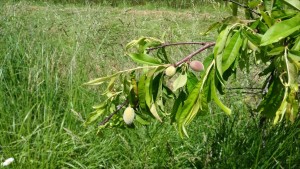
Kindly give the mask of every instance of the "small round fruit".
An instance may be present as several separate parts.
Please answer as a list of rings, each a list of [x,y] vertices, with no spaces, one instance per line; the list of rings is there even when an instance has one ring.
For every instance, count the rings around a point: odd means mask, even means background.
[[[197,72],[203,71],[204,69],[204,64],[203,66],[202,62],[198,61],[193,61],[189,63],[189,65],[191,68],[193,70]]]
[[[170,66],[165,70],[165,74],[170,77],[174,75],[176,72],[176,68],[174,66]]]
[[[133,122],[135,115],[134,109],[129,106],[129,107],[126,108],[124,112],[123,117],[124,122],[128,125],[131,125]]]

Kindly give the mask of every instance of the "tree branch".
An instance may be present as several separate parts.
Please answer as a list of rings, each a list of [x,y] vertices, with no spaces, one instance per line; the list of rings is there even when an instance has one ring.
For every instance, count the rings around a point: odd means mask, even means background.
[[[227,0],[238,5],[246,9],[247,9],[252,12],[255,13],[255,14],[260,16],[260,13],[257,12],[252,9],[248,6],[240,3],[232,0]]]
[[[122,104],[118,105],[116,110],[107,117],[101,122],[100,121],[99,126],[104,125],[119,111],[126,105],[130,102],[127,100],[125,100]]]
[[[165,47],[171,46],[184,45],[204,45],[208,43],[206,42],[180,42],[176,43],[165,43],[159,46],[146,49],[149,53],[150,51]]]
[[[192,58],[194,56],[198,54],[208,48],[210,48],[210,47],[215,45],[215,42],[206,42],[204,46],[190,54],[178,62],[174,65],[176,67],[180,65],[185,62],[186,62]]]

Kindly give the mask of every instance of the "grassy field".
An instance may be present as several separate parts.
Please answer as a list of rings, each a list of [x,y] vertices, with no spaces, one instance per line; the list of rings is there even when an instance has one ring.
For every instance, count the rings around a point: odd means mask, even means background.
[[[15,161],[8,168],[297,168],[300,164],[300,134],[299,121],[289,126],[283,123],[275,127],[266,126],[262,129],[258,126],[259,120],[256,116],[252,117],[248,106],[257,98],[238,91],[225,96],[226,103],[232,107],[234,115],[229,118],[216,108],[205,116],[198,117],[189,127],[190,138],[180,139],[174,127],[168,124],[155,122],[148,126],[139,126],[135,129],[105,129],[101,135],[96,135],[97,126],[83,127],[83,122],[92,110],[92,106],[101,101],[101,89],[81,85],[91,79],[134,66],[129,57],[124,55],[124,47],[128,42],[141,36],[150,36],[160,38],[167,42],[186,41],[213,41],[216,34],[205,37],[200,36],[200,32],[204,31],[210,24],[230,14],[226,8],[218,5],[206,5],[189,9],[178,10],[165,7],[155,9],[145,6],[123,7],[68,5],[22,1],[5,3],[1,1],[0,6],[0,162],[10,157],[14,157]],[[196,46],[177,49],[169,49],[175,59],[185,56],[191,51],[195,50]],[[249,79],[242,82],[243,86],[252,85],[252,76],[243,75]],[[207,55],[196,56],[201,60]],[[233,81],[232,84],[241,84]]]

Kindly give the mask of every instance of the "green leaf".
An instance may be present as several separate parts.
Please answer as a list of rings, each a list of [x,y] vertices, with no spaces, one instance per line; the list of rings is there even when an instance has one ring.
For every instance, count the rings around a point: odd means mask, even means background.
[[[250,32],[244,29],[242,31],[242,35],[245,37],[255,45],[258,46],[260,44],[261,38],[260,36],[262,35],[256,33]]]
[[[141,108],[141,109],[145,110],[146,108],[146,102],[145,98],[146,98],[145,82],[147,77],[146,74],[143,74],[140,78],[139,82],[138,83],[138,94],[139,104]]]
[[[298,69],[300,69],[300,52],[298,51],[296,51],[290,50],[288,54],[288,57],[293,61],[296,66],[297,64]]]
[[[240,49],[243,43],[243,39],[240,36],[240,31],[239,31],[235,33],[231,39],[231,40],[227,46],[225,47],[222,58],[222,74],[230,67],[235,60],[240,54]]]
[[[290,35],[296,31],[300,29],[300,13],[292,18],[275,24],[264,34],[261,40],[261,46],[265,46],[279,41],[285,38]]]
[[[117,72],[119,73],[116,73],[112,75],[108,76],[95,79],[90,81],[86,83],[83,84],[85,85],[99,85],[106,81],[110,80],[115,77],[121,74],[121,72]]]
[[[229,26],[225,28],[219,35],[216,42],[215,46],[213,50],[214,51],[214,55],[215,59],[219,54],[221,54],[224,48],[229,34],[231,30],[231,29]]]
[[[204,36],[208,34],[208,33],[214,29],[215,29],[222,23],[218,22],[215,22],[217,23],[214,23],[211,25],[209,27],[205,32],[201,33],[199,34],[203,36]]]
[[[288,56],[288,50],[289,49],[285,48],[284,58],[285,66],[285,70],[286,74],[282,74],[279,76],[281,80],[281,81],[284,85],[285,89],[284,96],[282,102],[280,106],[276,112],[276,115],[274,120],[274,124],[278,123],[280,116],[282,121],[284,115],[285,115],[292,121],[294,121],[295,116],[294,115],[298,112],[293,112],[296,111],[292,108],[298,109],[299,108],[295,107],[294,102],[296,98],[296,94],[298,91],[298,80],[297,82],[298,74],[298,69],[297,67],[291,60]],[[283,79],[282,75],[287,77]]]
[[[175,80],[173,83],[173,90],[174,92],[178,89],[186,85],[187,81],[187,73],[184,71],[183,70]]]
[[[298,0],[283,0],[285,3],[291,6],[300,11],[300,1]]]
[[[250,8],[255,8],[262,2],[259,0],[253,0],[249,2],[248,5]]]
[[[140,116],[137,114],[136,115],[135,120],[141,124],[144,125],[148,125],[151,123],[145,120]]]
[[[162,62],[160,60],[149,55],[142,53],[132,53],[128,54],[135,62],[143,64],[152,65],[158,65]]]
[[[85,126],[90,124],[94,122],[105,112],[106,108],[107,107],[103,107],[103,108],[97,110],[91,113],[87,119],[84,125],[85,125]]]
[[[278,55],[283,53],[285,48],[284,46],[278,46],[280,47],[272,48],[272,50],[267,53],[267,55],[272,56]]]
[[[215,102],[227,115],[231,115],[231,110],[220,101],[217,94],[215,83],[215,78],[214,73],[215,75],[214,71],[215,72],[213,69],[211,76],[212,76],[211,79],[212,79],[211,86],[211,96]]]
[[[264,95],[262,100],[257,108],[257,110],[256,111],[269,118],[271,118],[275,117],[276,113],[276,112],[280,106],[284,96],[284,87],[281,83],[279,78],[277,77],[273,78],[273,75],[270,76],[272,77],[269,81],[267,88],[268,89],[266,95]]]
[[[187,137],[187,133],[185,128],[186,120],[186,119],[189,115],[189,114],[193,113],[193,109],[194,105],[199,97],[200,97],[200,93],[201,93],[208,78],[212,68],[214,67],[215,63],[213,60],[212,62],[207,68],[205,72],[206,72],[204,76],[201,79],[196,85],[192,91],[188,96],[183,105],[179,107],[176,113],[175,119],[178,125],[178,128],[180,136],[183,137],[184,133]]]
[[[295,41],[295,43],[293,47],[292,46],[292,50],[296,51],[300,51],[300,36],[298,36]]]
[[[152,93],[154,102],[160,97],[161,97],[162,92],[162,88],[163,74],[165,73],[162,72],[160,73],[154,77],[152,87]]]
[[[231,30],[232,29],[228,26],[220,33],[217,39],[216,44],[214,48],[214,55],[217,71],[218,76],[221,82],[223,83],[224,79],[223,81],[222,75],[223,73],[222,66],[222,55],[223,49],[224,49],[228,38]]]
[[[190,93],[193,89],[194,88],[198,81],[198,79],[195,74],[189,71],[187,73],[187,84],[186,82],[187,86],[187,92]]]
[[[145,83],[145,97],[146,103],[150,109],[152,102],[152,87],[153,77],[156,70],[154,69],[150,70],[147,74],[147,77]]]
[[[191,122],[197,114],[199,110],[201,107],[201,99],[199,96],[192,108],[190,113],[188,115],[185,120],[184,125],[187,125],[191,123]],[[186,133],[185,133],[186,135],[188,134]]]
[[[133,71],[130,76],[131,80],[130,78],[130,84],[129,91],[130,92],[126,93],[128,97],[129,103],[132,107],[135,107],[137,105],[138,101],[138,88],[137,83],[135,78],[135,74]]]
[[[265,12],[265,10],[263,6],[261,5],[259,5],[259,10],[261,15],[265,22],[268,26],[269,27],[271,27],[273,25],[274,21],[268,14],[269,13]]]
[[[156,107],[155,103],[154,105],[153,103],[150,108],[150,111],[155,118],[159,121],[162,122],[162,121],[159,115],[158,114]]]
[[[185,100],[186,100],[187,96],[185,92],[183,91],[181,91],[178,96],[175,100],[174,104],[173,105],[171,116],[171,122],[175,122],[174,121],[179,118],[179,114],[177,114],[178,109],[182,108],[183,105]],[[176,117],[177,115],[177,118]]]
[[[187,116],[190,114],[193,107],[195,103],[199,96],[200,89],[202,85],[203,81],[200,81],[195,87],[192,92],[188,95],[188,97],[184,102],[183,106],[178,109],[176,115],[176,119],[178,126],[179,132],[181,136],[182,138],[183,136],[183,131],[186,136],[185,125],[184,127],[184,122]]]

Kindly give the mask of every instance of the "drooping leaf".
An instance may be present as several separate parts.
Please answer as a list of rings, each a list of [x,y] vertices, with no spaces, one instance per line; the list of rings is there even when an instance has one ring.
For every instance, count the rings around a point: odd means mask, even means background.
[[[296,31],[298,31],[300,28],[300,12],[299,14],[290,19],[282,21],[283,22],[276,23],[264,34],[261,40],[261,46],[265,46],[279,41],[285,38],[290,35]]]
[[[160,96],[161,98],[162,90],[162,84],[163,72],[160,73],[154,77],[153,82],[152,88],[152,92],[154,103]]]
[[[243,43],[243,39],[240,37],[240,33],[239,31],[235,33],[231,39],[231,40],[227,46],[225,47],[222,58],[222,75],[232,64],[235,60],[240,54],[240,49]]]
[[[134,107],[137,105],[138,101],[138,87],[137,82],[135,78],[135,74],[133,71],[130,76],[130,84],[128,96],[128,99],[131,106]]]
[[[171,122],[175,122],[176,118],[176,115],[178,116],[177,119],[179,116],[180,115],[175,113],[177,113],[178,109],[182,108],[183,105],[185,100],[186,100],[187,96],[185,92],[183,91],[181,91],[178,96],[175,100],[175,101],[173,105],[171,116]]]
[[[136,121],[143,125],[148,125],[151,123],[143,119],[140,115],[136,114],[135,119]]]
[[[211,79],[212,77],[211,86],[211,96],[212,98],[215,102],[227,115],[231,115],[231,110],[220,101],[218,96],[217,93],[216,87],[215,84],[216,84],[215,79],[216,81],[215,76],[215,72],[216,71],[212,70]]]
[[[173,61],[169,55],[167,53],[165,49],[165,47],[161,47],[163,48],[159,48],[157,51],[157,55],[159,59],[160,58],[161,59],[163,63],[172,63]]]
[[[288,57],[293,61],[295,65],[297,65],[299,71],[300,67],[300,52],[298,51],[296,51],[290,50],[288,54]]]
[[[300,36],[298,36],[295,41],[295,43],[293,47],[292,46],[292,50],[296,51],[300,51]]]
[[[298,0],[283,0],[285,3],[293,7],[299,11],[300,11],[300,1]]]
[[[274,77],[274,75],[270,75],[271,77],[266,84],[267,91],[266,95],[263,96],[262,100],[258,106],[256,110],[256,111],[269,118],[271,118],[275,117],[276,113],[276,112],[280,106],[284,97],[284,93],[285,91],[284,87],[281,83],[278,77]]]
[[[88,125],[94,122],[105,112],[106,108],[107,107],[102,107],[104,108],[100,108],[96,110],[90,114],[89,115],[89,116],[85,122],[84,126],[85,125]]]
[[[132,53],[128,54],[135,62],[143,64],[152,65],[158,65],[162,62],[160,60],[149,55],[144,53]]]
[[[182,87],[186,85],[187,81],[187,73],[184,71],[183,70],[175,80],[173,83],[173,91],[175,91]]]
[[[186,82],[187,86],[186,84],[187,88],[187,92],[190,93],[197,83],[198,81],[198,79],[194,73],[190,71],[188,71],[187,74],[187,84]]]
[[[145,83],[145,98],[146,104],[147,104],[149,108],[151,108],[152,100],[153,100],[152,95],[152,85],[154,73],[157,71],[154,69],[151,70],[149,70],[148,74],[147,72],[147,77]]]
[[[184,122],[184,126],[190,124],[193,119],[194,119],[198,112],[201,107],[201,99],[199,96],[198,98],[194,104],[191,110],[191,111],[186,118]],[[186,135],[188,134],[186,133],[185,133]]]
[[[222,55],[223,49],[224,49],[231,30],[231,27],[228,26],[220,33],[217,39],[216,44],[214,48],[214,55],[216,67],[219,80],[220,80],[222,84],[224,80],[223,80],[222,76],[223,72],[222,67]]]
[[[140,107],[144,110],[146,109],[146,97],[145,82],[147,77],[146,74],[143,74],[140,78],[139,82],[138,83],[138,95],[139,103]]]
[[[258,46],[260,43],[261,39],[260,35],[261,36],[260,34],[256,33],[250,32],[244,29],[242,29],[242,35],[245,37],[255,45]]]
[[[214,29],[215,29],[222,23],[218,22],[216,22],[211,25],[209,27],[205,32],[199,34],[205,36],[206,35]]]
[[[140,38],[132,41],[127,44],[125,50],[126,48],[127,53],[131,53],[129,51],[129,49],[134,48],[138,50],[138,53],[144,53],[145,49],[148,47],[154,47],[159,45],[163,43],[161,40],[151,37],[142,37]]]
[[[268,14],[265,10],[263,5],[259,5],[258,8],[259,6],[259,10],[262,17],[265,22],[268,26],[269,27],[271,27],[273,25],[274,21]]]
[[[152,104],[150,108],[150,111],[152,114],[158,121],[162,122],[162,121],[159,115],[158,114],[157,109],[155,104]]]
[[[215,64],[215,63],[213,60],[212,63],[207,68],[205,72],[206,72],[205,74],[201,79],[195,86],[191,93],[189,93],[189,94],[183,105],[179,107],[176,113],[175,119],[177,123],[179,132],[181,137],[183,137],[184,133],[187,137],[187,133],[185,128],[186,118],[190,115],[188,114],[193,113],[192,109],[197,100],[200,96],[201,91],[202,93],[203,87],[208,78],[211,71],[211,70]]]
[[[278,55],[283,53],[285,48],[284,46],[281,46],[274,48],[270,51],[267,53],[267,55],[272,56]]]
[[[215,46],[213,50],[214,50],[214,55],[215,59],[219,54],[221,54],[224,48],[229,34],[231,30],[231,29],[229,26],[225,28],[219,35],[216,42]]]
[[[112,75],[108,76],[95,79],[90,81],[86,83],[83,84],[85,85],[99,85],[106,81],[110,80],[115,77],[121,74],[119,71],[118,73],[116,73]]]

